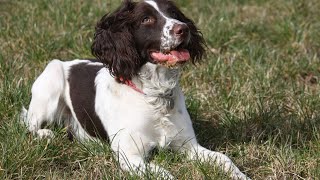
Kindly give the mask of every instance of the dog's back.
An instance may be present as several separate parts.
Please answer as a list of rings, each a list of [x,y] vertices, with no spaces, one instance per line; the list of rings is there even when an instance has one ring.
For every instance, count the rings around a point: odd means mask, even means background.
[[[40,137],[53,137],[53,133],[51,130],[41,128],[44,124],[49,125],[53,123],[63,124],[80,138],[85,139],[89,137],[87,133],[94,137],[97,135],[107,140],[107,134],[96,126],[92,125],[97,117],[94,110],[94,102],[93,102],[95,94],[94,93],[94,79],[98,71],[103,67],[102,63],[94,62],[90,60],[76,60],[64,62],[57,60],[52,60],[38,78],[37,78],[32,87],[32,97],[28,111],[24,107],[21,114],[21,116],[24,122],[27,126],[30,132],[36,134]],[[80,119],[87,129],[83,129],[81,125],[74,118],[81,116]],[[72,100],[72,96],[77,96]]]

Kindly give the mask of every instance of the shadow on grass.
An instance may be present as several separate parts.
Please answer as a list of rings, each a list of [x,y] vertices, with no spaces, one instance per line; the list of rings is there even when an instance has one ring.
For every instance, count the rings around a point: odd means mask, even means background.
[[[302,118],[293,114],[288,116],[288,112],[285,108],[274,107],[265,112],[246,114],[241,119],[228,113],[225,113],[223,122],[217,123],[212,123],[220,120],[207,120],[201,121],[199,115],[190,113],[193,121],[193,124],[199,143],[208,148],[213,149],[220,146],[224,146],[227,144],[241,144],[253,141],[257,143],[264,143],[271,140],[276,146],[285,144],[290,146],[293,148],[301,148],[309,141],[315,141],[319,140],[320,122],[320,116],[310,117],[304,117]]]

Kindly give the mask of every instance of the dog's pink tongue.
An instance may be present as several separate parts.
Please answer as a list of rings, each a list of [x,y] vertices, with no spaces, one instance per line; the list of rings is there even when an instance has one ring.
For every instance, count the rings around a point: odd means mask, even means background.
[[[173,50],[172,52],[171,50],[169,54],[164,54],[160,52],[155,52],[151,53],[152,58],[154,58],[154,60],[162,62],[164,61],[168,61],[169,63],[173,63],[186,61],[190,59],[190,55],[188,51],[189,50]]]

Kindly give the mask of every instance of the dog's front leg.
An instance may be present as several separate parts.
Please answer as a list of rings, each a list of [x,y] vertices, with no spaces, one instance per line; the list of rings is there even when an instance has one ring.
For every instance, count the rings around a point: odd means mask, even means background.
[[[131,174],[135,174],[142,177],[147,177],[150,175],[159,179],[174,179],[170,172],[163,168],[153,163],[149,163],[146,159],[149,153],[156,145],[154,142],[150,141],[147,137],[138,135],[136,135],[141,133],[128,133],[132,135],[124,133],[118,133],[111,143],[111,148],[113,149],[115,156],[118,160],[122,170],[130,172]]]
[[[250,178],[243,174],[229,158],[225,155],[219,152],[212,151],[205,148],[198,144],[193,145],[195,146],[189,146],[186,151],[186,149],[184,149],[186,154],[189,159],[194,160],[199,160],[202,162],[211,162],[215,163],[218,167],[222,168],[223,171],[230,174],[231,178],[236,180],[240,179],[241,180],[250,180]]]
[[[122,154],[118,155],[120,166],[122,170],[130,172],[132,174],[136,174],[142,177],[146,177],[147,174],[150,173],[158,178],[163,179],[174,179],[170,172],[159,166],[152,163],[150,163],[146,162],[144,158],[139,155],[127,155],[120,153]]]

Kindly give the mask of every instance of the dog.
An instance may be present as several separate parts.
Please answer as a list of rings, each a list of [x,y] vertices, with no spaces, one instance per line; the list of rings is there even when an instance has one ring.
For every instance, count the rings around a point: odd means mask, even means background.
[[[146,162],[145,158],[154,147],[167,148],[185,154],[187,158],[191,160],[212,161],[233,179],[250,179],[241,172],[227,156],[218,152],[211,151],[198,144],[185,103],[185,99],[179,84],[179,70],[182,65],[190,61],[194,64],[201,60],[205,50],[205,42],[202,35],[193,22],[182,13],[172,1],[164,0],[147,0],[139,2],[125,0],[113,13],[104,15],[97,24],[91,49],[96,60],[82,60],[78,59],[69,61],[52,60],[34,83],[32,87],[32,96],[28,111],[24,109],[22,113],[28,130],[41,138],[53,138],[55,134],[49,129],[44,129],[43,124],[61,123],[67,127],[69,133],[79,141],[96,140],[109,142],[111,147],[123,170],[143,175],[147,169],[160,174],[162,178],[174,179],[170,172],[155,164]]]

